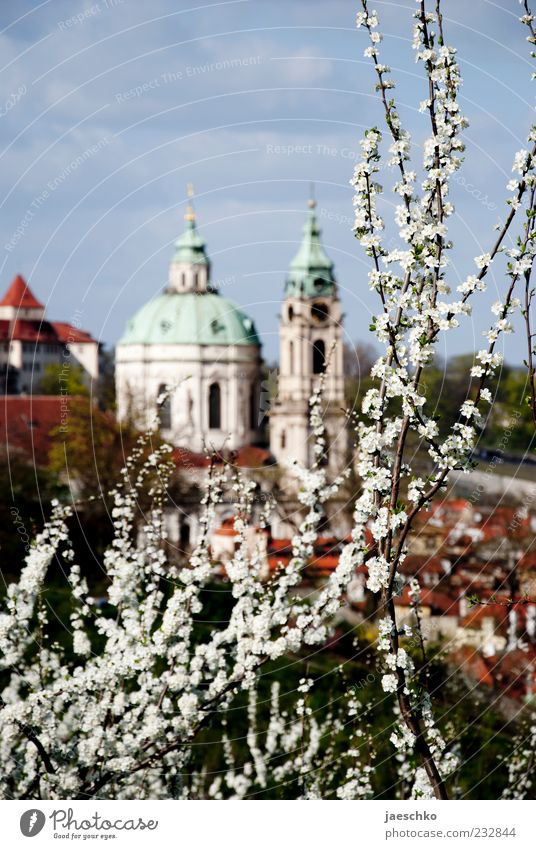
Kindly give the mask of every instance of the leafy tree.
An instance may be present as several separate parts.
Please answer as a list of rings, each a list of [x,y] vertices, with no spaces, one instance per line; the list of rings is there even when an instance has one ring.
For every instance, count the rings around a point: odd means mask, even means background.
[[[50,513],[50,501],[62,493],[56,475],[45,469],[37,468],[21,453],[3,451],[2,462],[5,473],[0,476],[0,551],[2,566],[2,583],[0,593],[4,593],[5,585],[19,575],[25,557],[36,535],[42,528],[46,517]]]
[[[80,366],[67,362],[63,365],[55,364],[51,364],[46,367],[40,382],[39,389],[42,395],[55,395],[88,396],[89,392],[85,370]]]
[[[69,406],[67,424],[54,430],[52,445],[49,456],[49,469],[72,487],[79,499],[84,500],[97,494],[106,497],[116,482],[120,471],[132,446],[134,433],[130,428],[120,425],[111,414],[102,411],[87,398],[73,398]]]
[[[115,386],[115,361],[114,352],[103,348],[100,353],[99,364],[99,374],[98,393],[99,405],[104,410],[115,410],[116,405]]]

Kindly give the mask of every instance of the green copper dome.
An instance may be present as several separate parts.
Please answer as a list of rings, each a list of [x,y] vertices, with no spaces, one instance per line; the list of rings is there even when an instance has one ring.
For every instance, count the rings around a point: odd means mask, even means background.
[[[285,296],[310,297],[321,295],[335,295],[336,286],[333,274],[333,264],[325,252],[320,240],[320,232],[314,211],[315,205],[311,200],[308,219],[303,229],[303,237],[299,250],[291,263],[285,290]]]
[[[214,293],[195,293],[165,292],[142,307],[128,323],[125,331],[118,344],[122,345],[135,344],[183,344],[206,345],[261,345],[254,324],[233,302]]]
[[[174,262],[209,266],[209,261],[205,252],[205,245],[198,233],[196,227],[194,213],[188,213],[186,218],[187,224],[186,229],[183,234],[179,237],[175,243],[175,250],[172,262]]]

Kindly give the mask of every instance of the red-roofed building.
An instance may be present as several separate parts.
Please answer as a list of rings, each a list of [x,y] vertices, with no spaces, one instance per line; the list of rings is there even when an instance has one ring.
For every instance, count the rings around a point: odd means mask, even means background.
[[[70,365],[82,366],[88,380],[97,380],[99,372],[99,344],[88,332],[79,329],[77,318],[73,318],[73,323],[48,321],[45,316],[45,307],[38,300],[22,277],[17,275],[0,301],[0,362],[1,394],[32,394],[39,391],[40,381],[48,365],[60,366],[65,373],[66,382]],[[58,382],[58,395],[62,395],[61,376]]]
[[[37,466],[41,467],[47,465],[52,431],[62,426],[68,413],[68,405],[73,399],[67,396],[28,396],[6,395],[0,399],[0,442],[9,454],[23,454]]]
[[[5,319],[14,319],[19,318],[34,319],[38,320],[44,318],[44,305],[38,301],[22,277],[17,275],[0,301],[0,318]]]

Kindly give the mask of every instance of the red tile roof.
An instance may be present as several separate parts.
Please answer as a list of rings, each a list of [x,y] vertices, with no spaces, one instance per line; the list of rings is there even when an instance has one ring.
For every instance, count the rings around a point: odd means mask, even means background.
[[[43,305],[37,300],[24,279],[18,274],[14,279],[0,302],[0,306],[11,306],[24,309],[31,308],[39,308],[43,309]]]
[[[494,679],[490,667],[485,659],[479,651],[467,646],[462,646],[452,655],[458,667],[465,674],[482,685],[493,687],[494,683]]]
[[[77,328],[70,324],[63,322],[50,322],[59,341],[63,343],[84,343],[95,342],[95,340],[90,333]]]
[[[483,657],[478,650],[465,646],[460,648],[453,654],[453,659],[466,675],[481,684],[499,689],[503,695],[516,699],[522,698],[534,690],[536,653],[533,647],[529,646],[522,650],[516,649],[490,657]]]
[[[460,620],[460,624],[464,627],[479,627],[483,619],[490,618],[494,619],[497,628],[501,625],[507,626],[508,620],[508,608],[503,605],[490,603],[476,606],[470,609],[466,616]]]
[[[24,453],[38,466],[45,466],[48,461],[48,454],[51,442],[50,432],[61,425],[62,404],[69,404],[74,401],[74,397],[57,396],[26,396],[7,395],[1,397],[0,406],[0,444],[10,453]]]
[[[422,607],[429,607],[434,615],[440,614],[443,615],[457,616],[459,612],[459,602],[445,593],[425,588],[421,588],[420,597]],[[394,599],[395,605],[399,606],[410,607],[412,603],[409,586],[407,584],[403,590],[401,596]]]
[[[236,450],[223,452],[214,454],[214,460],[217,465],[226,461],[236,466],[243,468],[255,468],[264,466],[268,464],[271,458],[270,451],[256,446],[244,446]],[[180,447],[173,450],[172,457],[177,467],[194,468],[204,468],[210,465],[211,459],[208,454],[193,452],[185,448]]]
[[[270,452],[263,448],[256,446],[243,446],[235,452],[230,452],[233,456],[229,459],[241,468],[257,468],[265,466],[270,462],[271,456]]]
[[[76,343],[80,344],[96,342],[90,334],[64,322],[51,322],[43,320],[17,319],[13,321],[3,318],[0,322],[0,340],[11,340],[41,343],[54,343],[59,344]]]
[[[526,552],[519,561],[518,565],[520,569],[527,570],[536,570],[536,553],[532,552]]]
[[[498,658],[493,670],[495,680],[500,686],[502,691],[511,698],[517,699],[521,698],[527,694],[527,684],[529,683],[531,692],[533,691],[536,655],[534,647],[529,645],[524,649],[516,649],[508,651]]]
[[[341,547],[344,541],[338,538],[330,537],[319,537],[314,546],[314,553],[307,566],[307,572],[321,573],[326,575],[334,571],[338,566]],[[271,571],[276,570],[280,564],[287,567],[292,557],[292,540],[288,538],[277,538],[269,537],[268,542],[268,563]]]

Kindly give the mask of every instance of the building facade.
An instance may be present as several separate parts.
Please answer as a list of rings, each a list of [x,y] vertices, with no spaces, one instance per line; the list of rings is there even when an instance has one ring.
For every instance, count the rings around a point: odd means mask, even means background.
[[[194,210],[189,206],[186,216],[186,230],[175,244],[175,252],[169,268],[169,281],[166,290],[141,308],[129,322],[116,348],[116,388],[119,420],[129,420],[139,428],[147,428],[156,413],[159,417],[162,435],[176,446],[186,446],[195,453],[210,449],[234,449],[259,441],[259,406],[261,375],[261,346],[253,321],[232,302],[221,296],[211,284],[210,265],[203,242],[197,230]]]
[[[41,382],[48,365],[59,367],[57,395],[62,395],[62,373],[66,382],[69,368],[73,365],[80,366],[88,382],[97,380],[99,375],[99,344],[91,335],[78,327],[78,323],[50,321],[46,318],[44,305],[39,302],[23,278],[18,274],[0,301],[0,375],[2,382],[1,394],[34,394],[39,392]]]
[[[346,463],[348,438],[344,410],[345,405],[343,364],[342,311],[332,262],[326,254],[320,239],[321,232],[315,214],[315,201],[309,201],[309,216],[304,227],[301,245],[290,266],[280,318],[280,366],[278,392],[270,413],[270,449],[278,463],[287,467],[295,461],[308,467],[312,462],[314,441],[309,423],[310,411],[309,400],[319,384],[320,377],[324,376],[323,406],[327,440],[327,461],[330,468],[340,471]]]

